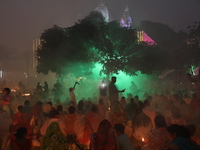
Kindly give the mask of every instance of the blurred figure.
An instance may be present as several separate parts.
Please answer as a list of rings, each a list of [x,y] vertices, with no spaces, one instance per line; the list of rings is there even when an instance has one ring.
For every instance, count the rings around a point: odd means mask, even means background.
[[[138,140],[142,141],[142,138],[145,138],[149,132],[153,127],[151,120],[145,113],[143,113],[142,109],[138,109],[140,108],[136,109],[135,115],[134,115],[132,123],[133,129],[133,137]]]
[[[125,97],[121,97],[120,104],[123,109],[125,109],[126,105],[127,105],[126,98]]]
[[[0,149],[3,149],[7,147],[7,145],[6,145],[8,140],[10,136],[10,132],[9,134],[10,128],[12,124],[13,123],[11,118],[9,114],[6,110],[3,110],[3,107],[1,103],[0,104],[0,123],[1,121],[0,126]]]
[[[128,118],[127,117],[127,116],[121,106],[119,102],[117,101],[115,101],[111,106],[111,110],[109,114],[109,121],[110,121],[112,125],[119,124],[123,124],[125,127]]]
[[[134,149],[128,137],[124,132],[125,128],[123,124],[115,124],[114,127],[115,132],[117,136],[118,144],[120,150],[134,150]]]
[[[51,110],[49,114],[49,119],[45,122],[40,131],[43,136],[41,142],[41,149],[49,149],[47,148],[56,149],[65,150],[66,148],[66,137],[65,128],[65,124],[59,117],[59,112],[56,110]]]
[[[112,127],[111,123],[109,121],[105,120],[103,120],[99,125],[97,132],[96,132],[91,135],[90,144],[90,149],[93,150],[119,150],[119,148],[117,142],[117,138]]]
[[[186,123],[185,119],[181,116],[181,112],[179,108],[175,106],[173,108],[172,106],[171,113],[172,114],[170,118],[169,116],[167,119],[167,124],[170,125],[175,124],[182,125],[186,125]]]
[[[167,149],[168,150],[199,150],[200,148],[194,141],[190,140],[190,134],[186,127],[175,124],[172,125],[168,127],[167,126],[167,130],[169,134],[169,139],[170,137],[171,141]]]
[[[36,92],[41,93],[42,91],[42,87],[40,83],[41,82],[38,82],[36,88]]]
[[[190,105],[194,110],[195,111],[199,111],[200,101],[200,99],[197,98],[197,94],[195,92],[192,96],[192,101],[191,99]]]
[[[66,115],[65,120],[65,131],[67,135],[71,135],[75,134],[75,132],[74,127],[76,119],[76,113],[75,115],[76,108],[74,106],[70,106],[68,109],[69,114]]]
[[[11,116],[12,114],[11,115],[11,110],[10,106],[12,98],[11,98],[10,94],[11,90],[8,88],[4,88],[3,91],[3,97],[1,98],[1,102],[3,106],[3,109],[6,110],[7,110],[7,111]]]
[[[18,112],[14,115],[14,119],[13,124],[16,125],[18,124],[27,126],[27,124],[28,126],[30,122],[30,118],[29,115],[24,112],[23,110],[23,106],[21,105],[19,106],[18,107]]]
[[[75,106],[77,105],[76,101],[75,94],[74,95],[75,88],[71,88],[73,87],[69,88],[70,96],[70,101],[74,102]]]
[[[104,103],[103,100],[104,99],[99,99],[99,103],[98,106],[99,114],[103,117],[101,118],[105,119],[106,115],[107,108]]]
[[[134,115],[135,115],[135,111],[137,107],[136,103],[135,102],[134,98],[131,98],[130,101],[131,102],[127,104],[125,108],[127,115],[128,113],[128,117],[131,121]]]
[[[29,115],[30,115],[31,110],[32,106],[31,108],[29,100],[25,100],[24,104],[23,111],[24,112]]]
[[[24,127],[20,127],[15,134],[16,138],[15,140],[11,140],[11,150],[31,150],[32,146],[32,142],[31,140],[26,138],[28,132],[26,128]]]
[[[108,88],[109,92],[109,99],[111,103],[111,104],[115,102],[113,101],[118,101],[119,100],[118,95],[118,93],[126,91],[125,90],[125,89],[120,91],[118,90],[115,84],[117,79],[117,78],[113,76],[109,85],[109,90]]]
[[[47,97],[49,93],[49,87],[47,81],[45,81],[44,84],[43,89],[44,89],[43,93],[44,97]]]
[[[101,85],[99,87],[100,96],[99,99],[102,99],[105,106],[108,107],[110,106],[108,106],[107,97],[107,86],[105,81],[103,80],[101,83]]]
[[[200,147],[200,137],[196,135],[195,136],[196,129],[195,125],[189,124],[191,125],[187,125],[186,128],[188,129],[192,140],[195,141]]]
[[[155,129],[152,130],[148,133],[146,139],[145,137],[145,141],[146,145],[141,149],[144,150],[157,150],[166,149],[170,141],[166,127],[166,123],[165,118],[161,115],[157,115],[159,116],[156,116],[154,121],[155,123]]]

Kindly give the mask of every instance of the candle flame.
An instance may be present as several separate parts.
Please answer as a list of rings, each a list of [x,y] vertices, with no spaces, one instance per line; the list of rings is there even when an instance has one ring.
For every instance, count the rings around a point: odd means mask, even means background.
[[[144,138],[142,136],[142,140],[144,143]]]

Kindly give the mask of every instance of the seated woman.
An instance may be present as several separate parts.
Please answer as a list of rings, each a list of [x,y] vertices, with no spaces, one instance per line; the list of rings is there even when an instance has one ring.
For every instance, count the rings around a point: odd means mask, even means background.
[[[146,137],[148,132],[152,129],[153,126],[151,120],[147,115],[143,113],[142,109],[138,108],[139,109],[136,109],[135,115],[134,115],[132,123],[133,131],[133,137],[138,140],[142,141],[143,140],[141,139]]]
[[[166,123],[165,118],[161,115],[157,115],[154,120],[156,128],[152,130],[147,134],[147,138],[145,140],[146,145],[141,149],[144,150],[155,150],[166,149],[166,148],[168,145],[170,141],[169,136],[168,138],[168,133],[166,129]]]
[[[26,128],[24,127],[20,127],[15,134],[16,138],[15,140],[11,140],[11,150],[31,150],[32,146],[32,142],[31,140],[26,138],[28,132]]]
[[[41,149],[56,149],[65,150],[66,148],[66,143],[65,128],[65,124],[59,117],[59,112],[56,110],[51,110],[49,114],[49,119],[45,122],[40,131],[43,136],[41,142]]]
[[[176,124],[174,124],[168,127],[167,128],[168,134],[169,132],[169,137],[171,140],[171,141],[167,149],[168,150],[199,150],[200,148],[195,142],[190,139],[190,134],[186,127],[185,126],[181,126]]]
[[[111,123],[107,120],[104,119],[100,124],[98,128],[97,132],[96,132],[92,134],[91,133],[90,146],[90,150],[119,150],[117,142],[117,138],[112,127]]]
[[[167,120],[167,125],[178,124],[178,125],[182,125],[182,126],[186,125],[186,122],[184,118],[182,117],[180,109],[178,107],[174,106],[173,108],[172,106],[171,113],[171,117],[169,117],[165,120]]]

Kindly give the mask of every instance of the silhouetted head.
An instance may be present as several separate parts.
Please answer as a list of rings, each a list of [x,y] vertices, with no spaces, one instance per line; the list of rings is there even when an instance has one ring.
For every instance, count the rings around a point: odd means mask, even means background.
[[[30,105],[30,101],[29,100],[25,100],[24,105]]]
[[[23,106],[21,105],[19,106],[18,107],[18,111],[21,112],[23,111]]]
[[[10,94],[11,91],[10,88],[4,88],[3,90],[3,94]]]
[[[157,115],[154,120],[155,124],[157,128],[166,127],[166,124],[165,117],[161,115]]]
[[[125,128],[123,124],[115,124],[114,126],[115,132],[116,130],[117,135],[125,133],[124,132]]]
[[[63,107],[60,105],[58,105],[57,108],[58,111],[61,112],[63,111]]]
[[[26,128],[24,127],[20,127],[20,129],[19,127],[14,135],[17,137],[15,138],[19,138],[26,137],[28,132]]]
[[[116,83],[116,77],[114,75],[111,80],[113,83]]]
[[[71,106],[68,108],[69,114],[75,114],[75,112],[76,108],[73,106]]]

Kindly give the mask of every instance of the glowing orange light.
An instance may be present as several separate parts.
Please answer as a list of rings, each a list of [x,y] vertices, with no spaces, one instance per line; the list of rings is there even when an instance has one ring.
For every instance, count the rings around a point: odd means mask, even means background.
[[[144,138],[142,136],[142,142],[144,142]]]

